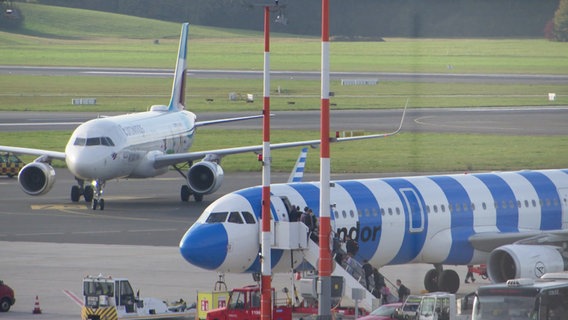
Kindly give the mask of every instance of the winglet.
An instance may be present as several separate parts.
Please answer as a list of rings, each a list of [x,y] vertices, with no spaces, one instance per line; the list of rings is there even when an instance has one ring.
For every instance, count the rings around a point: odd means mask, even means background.
[[[171,98],[168,109],[169,112],[184,110],[185,108],[185,94],[186,76],[187,66],[186,62],[187,54],[187,46],[189,23],[183,23],[182,25],[180,39],[178,54],[178,57],[176,65],[172,90]]]
[[[301,151],[293,169],[289,177],[288,182],[288,183],[295,182],[301,182],[303,178],[306,160],[307,158],[308,148],[306,147],[301,150]]]

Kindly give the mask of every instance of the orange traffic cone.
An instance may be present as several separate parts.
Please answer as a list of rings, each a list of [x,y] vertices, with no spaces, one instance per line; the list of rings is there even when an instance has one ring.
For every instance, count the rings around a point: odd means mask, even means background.
[[[39,299],[37,295],[36,296],[35,303],[33,311],[33,314],[41,314],[42,312],[40,308]]]

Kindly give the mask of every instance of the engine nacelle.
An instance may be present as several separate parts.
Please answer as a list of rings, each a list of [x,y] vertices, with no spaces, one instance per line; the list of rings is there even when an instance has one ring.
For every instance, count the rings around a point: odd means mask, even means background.
[[[498,283],[517,278],[540,278],[544,273],[553,272],[558,272],[566,270],[566,266],[558,247],[542,245],[524,245],[512,244],[499,247],[491,252],[487,266],[487,272],[492,282]]]
[[[42,162],[32,162],[23,167],[20,171],[18,177],[18,181],[22,190],[28,195],[37,196],[42,195],[50,191],[55,181],[55,170],[49,164]]]
[[[187,177],[189,187],[195,192],[201,194],[209,194],[214,192],[219,189],[223,181],[224,174],[223,170],[220,165],[216,163],[208,161],[202,161],[195,164],[189,169]]]

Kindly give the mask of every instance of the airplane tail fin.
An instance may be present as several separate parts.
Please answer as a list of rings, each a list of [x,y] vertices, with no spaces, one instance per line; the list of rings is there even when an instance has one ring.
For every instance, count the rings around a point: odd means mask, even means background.
[[[169,104],[168,111],[179,111],[185,109],[185,91],[186,79],[187,65],[186,61],[187,55],[187,46],[189,23],[183,23],[182,25],[178,53],[178,57],[175,70],[170,103]]]
[[[289,177],[288,182],[288,183],[295,182],[301,182],[303,178],[306,161],[307,158],[308,148],[306,147],[301,150],[301,151],[293,169]]]

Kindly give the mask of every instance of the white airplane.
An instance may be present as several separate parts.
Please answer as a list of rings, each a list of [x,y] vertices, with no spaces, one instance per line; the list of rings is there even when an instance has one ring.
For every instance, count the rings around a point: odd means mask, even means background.
[[[443,265],[487,264],[488,275],[493,282],[503,282],[509,279],[525,277],[534,278],[548,272],[568,270],[568,169],[490,173],[443,175],[334,181],[331,185],[330,197],[332,233],[342,239],[347,235],[358,241],[360,249],[354,258],[360,262],[367,260],[375,267],[412,263],[425,263],[435,265],[424,277],[425,288],[430,292],[439,290],[453,292],[459,290],[460,280],[455,270],[443,269]],[[261,187],[251,187],[224,195],[209,205],[180,241],[180,254],[190,263],[201,268],[221,272],[260,272],[259,237],[261,210]],[[291,205],[312,208],[319,217],[319,182],[271,184],[271,211],[274,224],[288,225],[284,230],[293,230],[293,222],[287,223]],[[306,251],[314,248],[317,260],[317,244],[288,250],[281,245],[271,251],[274,271],[288,272],[310,255]],[[282,235],[276,227],[274,238],[279,239]],[[335,265],[334,273],[341,268]]]
[[[25,193],[35,196],[44,194],[50,191],[55,181],[55,172],[51,164],[53,159],[63,160],[78,182],[71,190],[71,200],[76,203],[82,195],[87,203],[92,202],[92,208],[103,210],[105,205],[102,195],[106,181],[124,178],[148,178],[167,173],[171,164],[188,182],[181,187],[181,200],[187,202],[192,194],[196,201],[202,201],[203,195],[215,192],[222,184],[224,174],[220,163],[222,156],[248,152],[262,152],[262,145],[237,147],[196,152],[188,152],[194,140],[197,128],[206,125],[259,118],[263,115],[222,119],[207,121],[196,121],[196,115],[185,109],[185,97],[187,44],[189,24],[183,23],[181,31],[180,42],[171,97],[169,105],[153,105],[151,111],[94,119],[78,126],[69,139],[64,152],[8,146],[0,146],[0,151],[40,156],[35,161],[25,166],[19,173],[18,182]],[[275,144],[271,144],[271,149],[318,145],[320,140],[309,140]],[[391,133],[332,139],[332,142],[348,141],[384,137],[396,134],[400,128]],[[185,163],[191,164],[186,175],[176,165]]]

